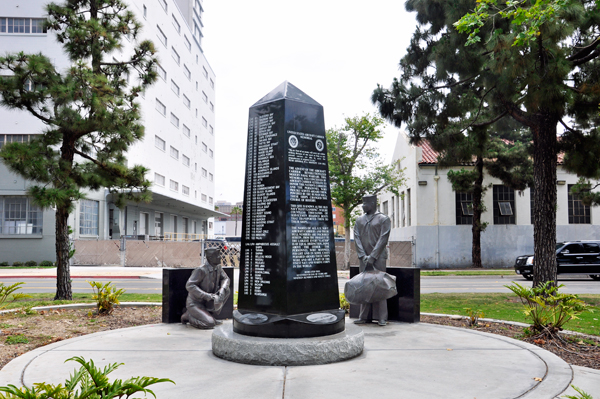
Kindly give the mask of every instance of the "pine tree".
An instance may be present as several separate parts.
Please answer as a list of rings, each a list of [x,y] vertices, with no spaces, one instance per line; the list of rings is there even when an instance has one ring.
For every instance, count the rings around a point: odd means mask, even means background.
[[[417,12],[418,26],[406,54],[400,62],[401,78],[394,81],[390,90],[379,86],[372,96],[383,116],[398,125],[405,123],[412,138],[417,141],[422,137],[432,137],[441,133],[459,136],[470,130],[488,127],[505,118],[511,118],[531,131],[534,163],[534,284],[556,280],[555,252],[556,232],[556,172],[558,151],[565,151],[565,166],[576,168],[571,160],[582,142],[597,142],[595,130],[600,120],[597,108],[600,101],[599,44],[600,16],[594,0],[563,1],[565,7],[557,7],[552,15],[544,17],[538,31],[527,39],[526,13],[519,13],[519,19],[496,17],[474,21],[470,12],[481,3],[494,4],[495,0],[409,0],[406,4],[407,10]],[[456,30],[454,24],[464,16],[463,25],[476,31],[476,41]],[[532,11],[539,2],[526,0],[505,5],[507,9],[518,7]],[[566,127],[559,144],[557,137],[559,124]],[[484,10],[481,15],[492,15]]]
[[[12,143],[3,147],[0,156],[11,170],[34,182],[28,193],[36,204],[43,208],[56,207],[56,234],[57,288],[55,299],[72,299],[69,263],[69,233],[68,218],[75,201],[85,197],[83,190],[96,190],[107,187],[115,194],[117,206],[123,206],[126,200],[150,201],[149,182],[145,177],[146,168],[138,165],[127,168],[125,154],[129,146],[143,137],[144,129],[140,122],[139,104],[135,101],[142,91],[157,79],[155,65],[157,61],[153,44],[149,41],[139,41],[128,58],[122,51],[121,42],[125,35],[135,41],[142,28],[122,0],[69,0],[62,4],[49,3],[45,8],[48,15],[46,26],[49,31],[54,31],[72,65],[64,72],[58,71],[49,58],[41,54],[11,54],[0,58],[0,68],[9,71],[11,76],[0,76],[1,105],[10,109],[27,111],[46,125],[45,130],[28,143]],[[128,77],[133,81],[128,85]]]
[[[350,118],[345,118],[345,124],[339,129],[330,129],[326,131],[328,153],[329,171],[332,201],[342,208],[345,221],[345,235],[344,268],[349,269],[350,251],[350,229],[353,222],[353,211],[363,202],[362,198],[366,195],[376,195],[386,189],[398,196],[399,190],[405,183],[404,169],[400,169],[399,162],[387,165],[382,162],[377,151],[372,145],[384,136],[381,127],[384,121],[378,117],[367,115]]]

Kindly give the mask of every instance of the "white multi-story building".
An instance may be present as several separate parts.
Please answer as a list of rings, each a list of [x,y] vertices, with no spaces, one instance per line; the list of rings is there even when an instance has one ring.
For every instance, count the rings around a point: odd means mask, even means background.
[[[471,266],[472,236],[472,194],[455,192],[447,176],[449,169],[474,168],[468,165],[451,168],[438,167],[437,154],[425,139],[418,145],[411,145],[408,136],[400,131],[392,160],[400,160],[400,168],[406,168],[407,185],[400,190],[402,195],[398,197],[391,193],[382,193],[378,198],[380,211],[388,215],[393,223],[389,241],[411,241],[415,242],[413,258],[419,268],[454,268]],[[482,222],[489,224],[481,236],[481,247],[482,263],[484,267],[513,267],[516,256],[533,253],[533,219],[531,211],[533,201],[530,188],[520,193],[504,185],[501,181],[486,174],[484,169],[484,185],[489,187],[482,198],[487,211],[482,214]],[[557,173],[557,240],[590,240],[600,238],[600,207],[590,207],[583,205],[581,201],[569,194],[569,190],[578,180],[577,176],[564,170],[559,155]]]
[[[202,0],[128,0],[130,8],[144,27],[139,39],[150,39],[155,43],[160,63],[158,81],[139,98],[145,132],[145,138],[131,147],[127,154],[128,165],[142,164],[151,170],[146,177],[154,183],[151,188],[153,199],[152,203],[129,203],[122,210],[116,207],[108,190],[87,193],[87,199],[78,202],[69,222],[73,229],[74,239],[114,239],[124,235],[163,238],[191,239],[213,234],[209,218],[221,214],[214,211],[215,142],[215,75],[202,50]],[[5,165],[0,164],[0,261],[54,260],[55,243],[54,213],[52,209],[41,211],[30,202],[25,191],[32,183],[8,171]],[[43,53],[51,59],[59,70],[65,70],[69,66],[69,62],[53,32],[45,33],[40,27],[44,17],[44,6],[47,0],[3,0],[0,4],[0,47],[3,53]],[[27,113],[0,108],[0,146],[9,142],[28,139],[32,135],[39,134],[45,127],[41,122]],[[133,44],[124,39],[124,58]]]

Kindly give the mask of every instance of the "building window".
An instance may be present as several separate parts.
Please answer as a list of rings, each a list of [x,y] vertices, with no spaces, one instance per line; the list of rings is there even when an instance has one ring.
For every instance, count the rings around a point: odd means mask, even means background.
[[[210,79],[210,84],[211,88],[215,89],[214,88],[214,83],[213,79]]]
[[[182,194],[186,196],[189,196],[189,187],[188,187],[184,185],[182,185]]]
[[[157,99],[156,100],[156,107],[155,105],[156,110],[164,116],[166,116],[166,107],[162,102]]]
[[[180,64],[180,57],[179,55],[173,46],[172,45],[171,51],[172,57],[176,62],[179,66]]]
[[[191,103],[189,98],[185,95],[183,95],[183,101],[185,106],[189,109],[191,107]]]
[[[207,170],[203,168],[202,169],[202,177],[207,177]]]
[[[214,157],[214,153],[212,149],[209,149],[209,154],[210,158],[213,158]]]
[[[46,33],[44,26],[45,19],[39,18],[14,18],[0,17],[0,33],[28,34],[33,34]]]
[[[32,135],[9,134],[5,135],[4,134],[0,134],[0,149],[6,144],[18,142],[18,143],[29,142],[31,138]]]
[[[209,181],[213,181],[214,178],[212,173],[209,173]]]
[[[189,79],[187,80],[191,80],[191,72],[184,63],[184,72],[185,76]]]
[[[473,197],[472,193],[455,192],[456,204],[456,225],[472,225],[473,221]]]
[[[183,133],[186,137],[190,137],[190,130],[184,123],[183,125]]]
[[[187,37],[187,36],[184,35],[184,42],[186,47],[190,52],[191,50],[191,43]]]
[[[155,235],[162,236],[163,234],[163,213],[159,212],[155,212]]]
[[[209,204],[211,204],[212,206],[213,202],[213,197],[209,197]]]
[[[535,192],[533,187],[531,188],[530,189],[530,222],[533,226],[534,222],[534,194]]]
[[[98,236],[99,212],[99,202],[91,200],[80,200],[80,224],[79,233],[82,235],[93,235]]]
[[[174,14],[172,14],[172,23],[175,28],[176,32],[180,34],[181,30],[181,27]]]
[[[207,195],[205,194],[201,194],[201,201],[203,202],[207,202]]]
[[[160,150],[165,151],[166,147],[166,142],[158,136],[155,135],[155,147],[159,148]]]
[[[211,101],[209,106],[211,111],[214,112],[214,105]]]
[[[172,113],[171,112],[170,118],[171,124],[178,128],[179,128],[179,124],[180,122],[178,117]]]
[[[197,162],[196,164],[195,162],[194,167],[195,172],[197,172]]]
[[[157,185],[165,187],[165,178],[164,176],[157,173],[155,173],[154,176],[154,183]]]
[[[407,203],[406,201],[407,207],[406,214],[407,226],[411,226],[411,190],[409,189],[407,189],[407,194],[406,192],[407,199]]]
[[[203,101],[206,103],[208,103],[208,99],[207,95],[203,90],[202,95]]]
[[[167,44],[168,42],[167,37],[157,24],[157,35],[161,43],[167,48]]]
[[[494,224],[502,225],[503,224],[515,224],[515,211],[514,204],[515,198],[513,189],[503,185],[493,185],[493,214]]]
[[[203,116],[202,118],[202,125],[205,127],[207,127],[207,121]]]
[[[183,162],[184,166],[189,167],[190,165],[190,158],[186,156],[183,153],[182,156],[182,164]]]
[[[179,187],[179,183],[173,180],[170,180],[170,189],[173,191],[178,191]]]
[[[382,213],[386,215],[388,215],[388,201],[384,201],[382,205],[383,208]]]
[[[569,224],[591,224],[590,207],[586,205],[577,197],[572,195],[571,190],[574,185],[568,185],[568,214]]]
[[[147,17],[147,8],[144,4],[143,7],[143,16],[145,20]]]
[[[160,78],[162,78],[165,82],[167,78],[167,74],[165,70],[158,64],[156,64],[157,66],[157,72]]]
[[[166,0],[158,0],[161,6],[166,13],[168,9],[168,6]]]
[[[0,234],[7,235],[41,235],[43,228],[42,210],[32,203],[31,199],[27,197],[0,196]]]
[[[170,156],[173,158],[178,160],[179,158],[179,151],[172,146],[170,148]]]
[[[174,93],[179,97],[180,95],[180,89],[178,85],[173,81],[175,80],[171,80],[171,88]]]
[[[212,136],[214,133],[214,129],[212,125],[209,126],[209,131]]]
[[[204,66],[203,69],[203,74],[205,78],[208,78],[208,72],[206,68]]]
[[[202,144],[202,148],[203,152],[204,152],[206,153],[208,148],[206,144],[203,142]]]

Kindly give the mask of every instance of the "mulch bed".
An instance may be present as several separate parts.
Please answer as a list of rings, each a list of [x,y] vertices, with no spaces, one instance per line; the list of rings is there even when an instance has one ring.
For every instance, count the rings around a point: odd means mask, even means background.
[[[484,322],[480,321],[477,327],[469,327],[467,319],[455,319],[448,317],[426,316],[421,314],[421,322],[464,328],[473,329],[477,331],[496,334],[524,341],[542,348],[551,352],[570,364],[600,370],[600,338],[596,337],[592,338],[562,335],[557,339],[549,339],[545,337],[525,337],[523,331],[523,327],[509,325],[504,323]]]

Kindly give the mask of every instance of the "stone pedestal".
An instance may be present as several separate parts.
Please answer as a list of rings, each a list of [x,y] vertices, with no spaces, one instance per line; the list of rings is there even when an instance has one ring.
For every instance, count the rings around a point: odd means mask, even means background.
[[[387,300],[388,312],[388,319],[391,321],[399,321],[411,323],[420,322],[420,268],[387,267],[386,272],[396,277],[396,286],[399,294]],[[350,305],[350,318],[358,318],[359,314],[359,305]],[[350,279],[359,273],[359,266],[351,266],[350,271]]]
[[[346,327],[345,331],[336,334],[319,337],[294,339],[268,338],[252,337],[240,334],[234,332],[230,324],[225,324],[215,329],[212,335],[212,350],[216,357],[235,362],[256,365],[281,366],[295,366],[325,364],[337,362],[353,358],[361,354],[364,346],[364,335],[362,329],[351,324]]]
[[[185,286],[194,269],[195,268],[163,268],[162,311],[162,323],[179,323],[186,306],[186,300],[188,293]],[[220,319],[231,319],[233,312],[234,272],[233,267],[222,267],[230,280],[230,289],[232,293],[227,300],[217,318]]]

